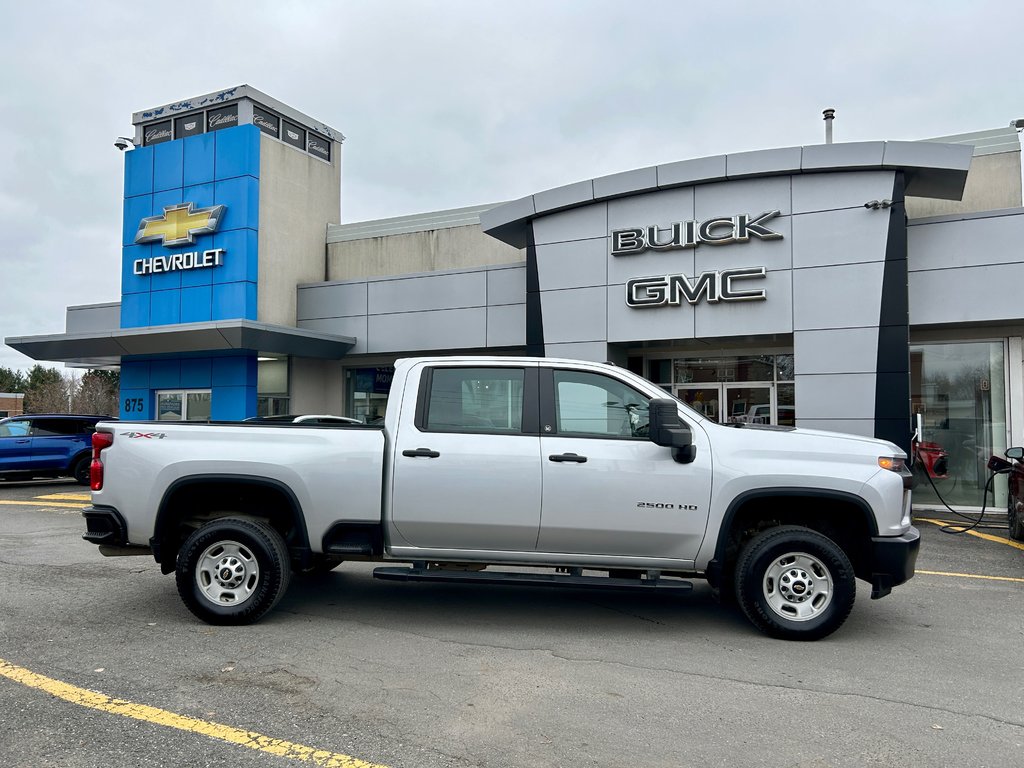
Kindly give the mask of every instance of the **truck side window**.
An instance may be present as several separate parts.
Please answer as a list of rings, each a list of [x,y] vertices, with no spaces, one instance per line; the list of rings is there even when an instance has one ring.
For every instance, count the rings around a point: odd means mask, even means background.
[[[576,371],[554,370],[554,378],[557,433],[561,435],[579,435],[596,437],[629,438],[647,439],[649,414],[649,398],[615,379],[603,375]]]
[[[435,368],[432,372],[426,421],[427,431],[505,433],[521,433],[523,412],[524,370],[515,368]]]

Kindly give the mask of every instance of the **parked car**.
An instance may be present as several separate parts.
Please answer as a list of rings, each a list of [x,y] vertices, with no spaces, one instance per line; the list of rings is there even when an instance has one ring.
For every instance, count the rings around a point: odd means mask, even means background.
[[[72,476],[79,484],[88,485],[91,456],[91,438],[97,422],[116,420],[109,416],[66,414],[27,414],[0,419],[0,479]]]
[[[249,417],[243,421],[249,422],[264,423],[289,423],[304,424],[308,426],[340,424],[346,423],[357,424],[363,423],[355,418],[323,414],[301,415],[285,414],[279,415]]]
[[[990,471],[1007,475],[1008,483],[1008,506],[1007,510],[1008,534],[1010,538],[1019,541],[1024,541],[1024,447],[1012,447],[1007,449],[1004,454],[1009,461],[1005,461],[997,456],[992,456],[988,464]]]

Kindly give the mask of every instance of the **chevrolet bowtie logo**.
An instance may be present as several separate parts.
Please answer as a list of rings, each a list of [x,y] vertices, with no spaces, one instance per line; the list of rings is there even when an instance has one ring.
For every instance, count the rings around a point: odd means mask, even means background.
[[[218,205],[206,208],[193,209],[193,203],[189,202],[185,204],[166,206],[163,215],[143,218],[140,223],[139,228],[134,240],[135,244],[158,243],[167,246],[190,245],[194,243],[196,235],[214,233],[225,210],[225,205]]]

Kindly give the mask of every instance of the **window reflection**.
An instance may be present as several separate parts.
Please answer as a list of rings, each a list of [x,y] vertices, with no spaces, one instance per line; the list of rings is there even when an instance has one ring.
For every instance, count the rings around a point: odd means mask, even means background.
[[[918,479],[914,492],[914,503],[940,503],[932,483],[946,502],[952,505],[981,506],[983,489],[989,475],[986,465],[991,454],[1002,454],[1006,447],[1006,421],[1004,351],[1002,341],[919,345],[911,348],[911,390],[912,412],[921,416],[922,434],[915,469]],[[1005,507],[1006,483],[995,482],[995,497],[989,496],[988,506]],[[944,455],[945,463],[936,461]]]

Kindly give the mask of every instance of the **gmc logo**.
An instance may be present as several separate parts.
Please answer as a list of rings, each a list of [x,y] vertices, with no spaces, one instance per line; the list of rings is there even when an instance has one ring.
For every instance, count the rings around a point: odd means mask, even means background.
[[[693,306],[704,299],[709,303],[766,300],[764,288],[741,289],[735,284],[742,280],[765,279],[766,268],[758,267],[703,272],[692,280],[681,274],[630,279],[626,285],[626,304],[631,307],[642,308],[670,305],[679,306],[684,300]]]

